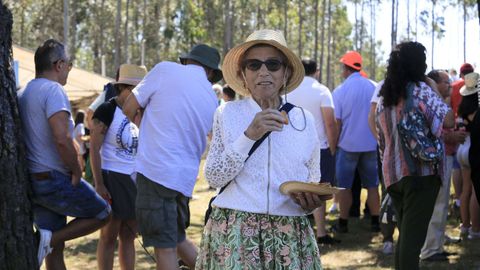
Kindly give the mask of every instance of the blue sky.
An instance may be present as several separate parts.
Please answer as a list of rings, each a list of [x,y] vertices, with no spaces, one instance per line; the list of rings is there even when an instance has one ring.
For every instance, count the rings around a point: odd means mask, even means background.
[[[439,39],[435,39],[434,64],[434,68],[456,68],[458,70],[463,62],[463,13],[460,6],[456,7],[450,6],[445,7],[436,6],[436,14],[445,16],[445,34],[443,38]],[[390,51],[390,45],[391,39],[390,35],[391,29],[391,1],[382,1],[376,12],[377,16],[377,22],[376,38],[382,41],[382,48],[384,60],[386,60]],[[467,41],[466,60],[478,68],[480,68],[480,39],[479,35],[480,29],[475,5],[469,12],[476,15],[467,22]],[[403,0],[399,2],[398,41],[402,41],[402,37],[406,39],[407,35],[407,1]],[[431,35],[427,33],[423,25],[419,21],[418,28],[417,41],[422,43],[427,49],[427,62],[428,66],[427,71],[431,69]],[[415,28],[415,0],[410,0],[410,20],[411,28]],[[417,8],[418,13],[425,9],[431,11],[431,1],[419,0]],[[348,13],[350,21],[354,23],[354,6],[348,3]],[[365,20],[369,22],[368,16]]]

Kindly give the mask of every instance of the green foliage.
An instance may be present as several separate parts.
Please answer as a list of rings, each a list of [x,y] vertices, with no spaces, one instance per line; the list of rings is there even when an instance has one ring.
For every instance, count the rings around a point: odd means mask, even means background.
[[[325,25],[320,25],[322,6],[325,1],[318,0],[318,24],[315,26],[315,0],[230,0],[232,24],[231,30],[225,28],[227,15],[225,0],[129,0],[128,22],[126,24],[126,0],[122,0],[120,39],[122,49],[120,62],[140,63],[142,42],[145,43],[145,63],[150,70],[157,63],[164,60],[177,61],[179,55],[189,50],[194,44],[204,43],[217,47],[221,52],[224,45],[226,32],[231,31],[233,46],[242,42],[254,29],[267,28],[281,30],[286,36],[289,47],[295,52],[301,52],[301,58],[313,58],[324,45],[324,63],[327,58],[327,43],[335,44],[330,53],[330,71],[333,77],[330,84],[337,84],[341,81],[338,70],[338,60],[345,51],[353,49],[352,32],[352,24],[348,21],[346,7],[342,0],[331,0],[332,10],[331,14],[325,14]],[[114,76],[116,69],[113,64],[115,55],[115,36],[114,32],[117,7],[116,0],[87,0],[79,1],[69,0],[70,27],[68,44],[75,59],[75,65],[100,73],[102,54],[105,58],[108,76]],[[47,38],[63,39],[63,0],[6,0],[14,15],[13,39],[16,44],[28,48],[35,49]],[[319,39],[315,49],[315,40],[322,28],[326,31],[323,45]],[[364,57],[371,59],[366,35],[364,35]],[[332,20],[331,40],[327,40],[328,20]],[[124,34],[126,26],[128,28],[127,41]],[[128,53],[124,51],[124,44],[128,44]],[[322,67],[326,73],[327,64]],[[367,70],[369,61],[365,61]]]

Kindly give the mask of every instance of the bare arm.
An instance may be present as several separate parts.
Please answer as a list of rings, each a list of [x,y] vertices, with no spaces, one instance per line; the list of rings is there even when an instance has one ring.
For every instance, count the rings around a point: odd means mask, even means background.
[[[105,187],[101,168],[101,164],[100,149],[103,143],[107,129],[106,125],[102,122],[95,118],[92,121],[93,124],[91,129],[90,142],[90,157],[91,167],[97,193],[105,199],[107,200],[110,199],[110,195]]]
[[[333,108],[325,107],[321,107],[321,110],[324,123],[325,127],[330,150],[331,154],[334,155],[336,151],[336,146],[337,142],[338,134],[337,124],[334,115],[334,110]]]
[[[123,112],[128,118],[131,122],[136,123],[136,121],[139,122],[136,118],[137,114],[142,112],[141,111],[141,107],[137,100],[137,99],[133,93],[127,97],[127,98],[123,105]]]
[[[48,120],[52,133],[55,144],[60,157],[66,166],[71,170],[72,176],[72,185],[76,186],[79,182],[81,177],[81,170],[79,162],[77,158],[77,151],[75,147],[74,142],[69,131],[69,113],[65,111],[59,111],[51,116]]]
[[[454,128],[455,124],[454,114],[452,110],[450,110],[445,117],[443,125],[444,128]]]
[[[378,136],[376,128],[375,119],[375,114],[377,103],[372,102],[370,108],[370,110],[368,116],[368,121],[369,127],[376,140],[378,140]]]
[[[337,118],[336,120],[337,124],[337,132],[336,141],[335,141],[338,146],[339,138],[340,140],[340,136],[342,129],[342,120]]]

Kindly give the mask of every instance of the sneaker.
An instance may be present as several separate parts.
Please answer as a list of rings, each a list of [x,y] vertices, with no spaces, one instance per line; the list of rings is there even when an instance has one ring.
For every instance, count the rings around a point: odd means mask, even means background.
[[[50,243],[52,235],[52,232],[48,230],[42,229],[36,226],[37,232],[39,237],[38,246],[38,253],[37,255],[39,268],[42,264],[45,257],[52,252],[52,248],[50,247]]]
[[[468,239],[471,240],[476,239],[480,239],[480,231],[478,232],[474,232],[470,226],[470,228],[468,234]]]
[[[342,242],[338,239],[336,239],[332,237],[327,234],[327,235],[321,237],[317,237],[317,244],[322,244],[331,245]]]
[[[339,211],[337,203],[333,203],[329,209],[328,212],[331,214],[339,213],[337,212]]]
[[[394,245],[393,242],[389,241],[385,241],[387,242],[384,242],[382,250],[382,253],[386,255],[390,255],[393,254],[394,249]]]

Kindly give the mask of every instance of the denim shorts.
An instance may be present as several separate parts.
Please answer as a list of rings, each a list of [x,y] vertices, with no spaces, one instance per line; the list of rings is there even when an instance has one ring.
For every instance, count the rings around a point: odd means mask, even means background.
[[[189,198],[185,196],[181,193],[154,182],[138,172],[137,177],[137,188],[136,211],[136,215],[139,231],[142,236],[145,246],[152,246],[156,248],[175,248],[177,244],[183,242],[186,238],[185,230],[189,225],[190,221],[189,202]]]
[[[47,179],[37,180],[32,175],[33,203],[34,222],[41,228],[53,231],[57,231],[63,228],[66,224],[66,216],[81,218],[95,218],[102,220],[108,217],[111,211],[110,205],[96,193],[92,186],[82,179],[76,187],[71,184],[71,176],[62,173],[57,171],[50,171]]]
[[[356,168],[358,170],[362,183],[362,187],[367,188],[373,188],[379,185],[377,170],[377,151],[361,152],[348,152],[338,147],[336,154],[336,176],[337,186],[344,188],[351,189],[353,182]]]

